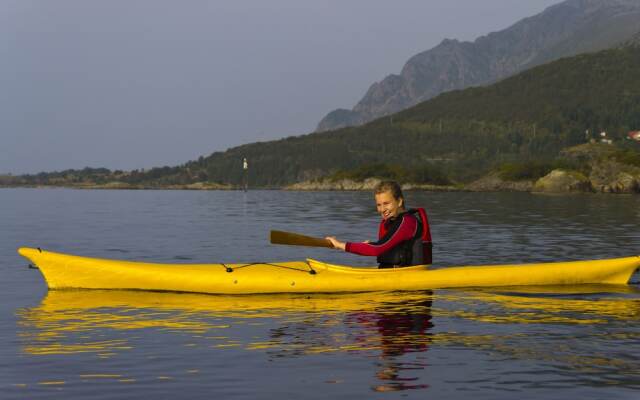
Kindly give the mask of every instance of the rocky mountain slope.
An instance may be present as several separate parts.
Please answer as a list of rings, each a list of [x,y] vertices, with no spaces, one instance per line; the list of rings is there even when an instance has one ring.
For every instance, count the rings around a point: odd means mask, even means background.
[[[527,69],[564,57],[609,48],[629,40],[640,42],[640,35],[635,35],[640,28],[640,0],[568,0],[550,7],[538,15],[524,19],[504,30],[481,37],[473,42],[463,42],[447,39],[434,48],[414,56],[407,62],[399,75],[390,75],[380,82],[374,83],[353,110],[338,109],[331,112],[318,124],[317,131],[333,130],[342,127],[359,125],[377,118],[397,112],[434,97],[441,93],[464,88],[492,83]]]

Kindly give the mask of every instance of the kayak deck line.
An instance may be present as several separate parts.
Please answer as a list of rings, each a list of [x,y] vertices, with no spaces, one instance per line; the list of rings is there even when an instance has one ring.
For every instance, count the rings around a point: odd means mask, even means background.
[[[336,265],[314,260],[267,263],[223,264],[164,264],[84,257],[24,247],[18,250],[19,254],[30,260],[42,273],[49,289],[117,289],[221,294],[294,293],[320,293],[439,289],[443,288],[601,284],[626,285],[633,274],[640,266],[640,255],[613,259],[502,265],[464,266],[433,269],[429,265],[389,269],[354,267]]]
[[[305,271],[305,270],[290,267],[290,266],[275,263],[271,263],[253,262],[255,263],[239,264],[234,267],[228,265],[235,265],[233,264],[227,264],[223,263],[219,264],[211,264],[211,266],[220,265],[225,268],[226,272],[231,273],[237,270],[248,267],[252,266],[267,265],[287,269],[293,270],[301,272],[306,272],[312,275],[316,275],[316,271],[314,270],[309,262],[306,263],[309,269]]]

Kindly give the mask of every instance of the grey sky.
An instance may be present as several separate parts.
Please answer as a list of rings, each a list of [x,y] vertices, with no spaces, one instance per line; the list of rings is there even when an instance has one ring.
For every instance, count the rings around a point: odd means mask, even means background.
[[[436,45],[444,38],[467,40],[508,27],[520,19],[538,13],[560,0],[266,0],[102,0],[0,0],[0,173],[26,173],[88,167],[129,169],[178,164],[237,145],[311,132],[322,117],[334,108],[352,108],[372,83],[391,73],[398,73],[409,57]]]

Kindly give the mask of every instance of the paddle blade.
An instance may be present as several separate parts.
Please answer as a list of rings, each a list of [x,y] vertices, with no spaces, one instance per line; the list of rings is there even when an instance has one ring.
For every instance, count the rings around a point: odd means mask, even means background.
[[[325,239],[311,237],[290,232],[272,230],[270,233],[270,242],[273,244],[290,245],[299,246],[318,247],[333,248],[332,243]]]

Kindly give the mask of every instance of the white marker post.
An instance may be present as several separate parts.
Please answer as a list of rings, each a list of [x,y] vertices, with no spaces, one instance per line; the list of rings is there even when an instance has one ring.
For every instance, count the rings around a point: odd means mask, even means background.
[[[243,158],[243,188],[245,192],[248,190],[248,162],[246,158]]]

